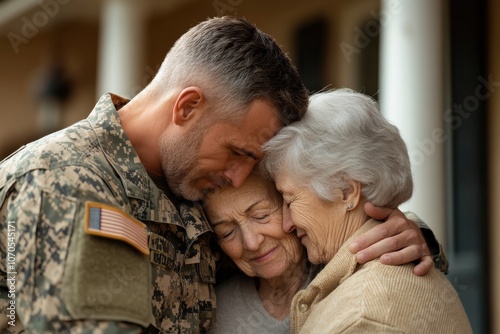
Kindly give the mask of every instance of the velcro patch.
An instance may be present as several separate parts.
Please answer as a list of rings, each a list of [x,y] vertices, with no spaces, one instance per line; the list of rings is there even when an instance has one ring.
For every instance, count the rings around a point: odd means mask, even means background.
[[[117,208],[105,204],[94,202],[87,202],[85,214],[85,232],[88,234],[120,240],[129,244],[144,254],[149,256],[148,239],[148,232],[145,224]]]

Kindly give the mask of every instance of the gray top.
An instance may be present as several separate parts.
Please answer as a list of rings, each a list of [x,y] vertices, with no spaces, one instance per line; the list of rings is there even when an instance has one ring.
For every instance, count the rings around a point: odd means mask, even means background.
[[[224,282],[216,288],[217,303],[216,314],[216,319],[212,328],[209,332],[211,334],[224,334],[231,333],[244,334],[257,333],[262,334],[267,333],[274,334],[290,332],[290,320],[289,316],[282,320],[275,319],[266,311],[258,295],[255,283],[255,278],[249,277],[243,274],[238,274]],[[319,271],[317,266],[311,265],[308,279],[304,285],[304,289]]]

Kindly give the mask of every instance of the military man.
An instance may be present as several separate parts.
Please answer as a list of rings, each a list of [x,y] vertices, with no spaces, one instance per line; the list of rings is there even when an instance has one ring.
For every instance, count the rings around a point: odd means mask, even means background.
[[[216,257],[212,249],[212,231],[198,202],[209,192],[230,182],[238,188],[262,156],[261,146],[283,126],[300,119],[307,109],[308,94],[291,62],[272,38],[244,20],[225,17],[206,20],[191,29],[174,44],[152,82],[131,101],[109,93],[102,96],[88,118],[21,148],[0,164],[0,306],[2,331],[19,332],[24,328],[29,333],[201,333],[207,330],[214,318],[216,305],[214,292]],[[405,263],[429,254],[420,237],[408,238],[418,250],[405,255]],[[400,232],[401,215],[394,215],[388,223],[393,234]],[[387,247],[378,248],[387,253]]]

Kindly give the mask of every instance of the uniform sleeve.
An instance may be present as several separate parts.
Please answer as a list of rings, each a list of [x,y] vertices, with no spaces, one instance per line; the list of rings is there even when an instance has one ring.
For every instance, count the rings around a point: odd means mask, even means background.
[[[0,260],[1,290],[0,307],[5,318],[0,320],[0,332],[17,332],[24,327],[28,333],[142,333],[144,327],[139,324],[127,321],[126,317],[111,316],[106,319],[99,318],[99,309],[87,309],[88,313],[94,311],[95,316],[77,317],[68,309],[68,303],[64,295],[71,295],[75,292],[65,279],[68,275],[68,260],[72,251],[70,246],[76,242],[75,231],[79,226],[75,222],[82,205],[79,199],[66,195],[56,187],[44,187],[36,183],[46,176],[30,172],[14,183],[8,184],[0,191],[0,254],[3,260]],[[113,306],[113,294],[126,294],[128,289],[133,289],[133,281],[123,277],[115,276],[113,285],[105,287],[97,285],[101,294],[87,296],[100,302],[101,307]],[[108,273],[96,271],[93,276],[112,280]],[[81,307],[91,307],[97,303],[80,299]],[[14,238],[12,243],[5,242],[11,234]],[[3,310],[13,306],[14,310]],[[14,317],[8,318],[11,313]],[[86,269],[77,267],[78,270]]]
[[[447,258],[445,254],[442,246],[437,240],[434,234],[428,225],[425,224],[415,213],[411,212],[404,212],[405,216],[410,220],[417,224],[419,227],[430,251],[436,268],[445,274],[449,273],[448,272],[449,264]]]

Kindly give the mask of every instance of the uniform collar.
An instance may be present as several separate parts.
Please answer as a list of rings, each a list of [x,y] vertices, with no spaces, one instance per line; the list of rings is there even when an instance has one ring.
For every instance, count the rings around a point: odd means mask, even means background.
[[[149,199],[150,179],[135,150],[123,129],[117,111],[131,100],[109,93],[102,96],[87,119],[90,123],[97,136],[98,141],[107,159],[119,176],[123,184],[128,197],[136,198],[145,200]]]
[[[187,232],[188,242],[191,242],[203,233],[212,230],[199,203],[183,200],[180,205],[178,214],[174,206],[166,196],[155,184],[146,171],[130,141],[124,131],[117,111],[131,100],[109,93],[102,96],[87,119],[95,132],[100,146],[108,161],[119,176],[125,189],[127,197],[141,200],[143,205],[135,212],[138,218],[145,220],[174,224],[183,226]]]

